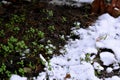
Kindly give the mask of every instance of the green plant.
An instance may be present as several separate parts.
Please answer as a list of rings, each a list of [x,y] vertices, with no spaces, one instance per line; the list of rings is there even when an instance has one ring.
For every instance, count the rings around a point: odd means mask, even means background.
[[[43,66],[44,65],[47,63],[41,59],[40,62]]]
[[[7,68],[5,64],[3,62],[2,65],[0,67],[0,75],[3,74],[1,75],[6,74],[9,78],[11,76],[11,72],[6,69]]]
[[[40,44],[39,43],[38,48],[39,50],[43,51],[44,49],[44,45]]]
[[[19,63],[18,61],[17,64],[22,65],[20,66],[24,67],[24,61],[22,59]]]
[[[48,61],[48,70],[52,71],[50,70],[52,70],[50,62],[50,58]]]
[[[16,43],[17,48],[18,46],[20,49],[24,49],[28,48],[24,41],[23,40]]]
[[[1,51],[1,54],[5,57],[11,53],[15,51],[14,50],[15,44],[18,40],[12,36],[7,40],[9,41],[5,44],[0,44],[1,48],[0,53]]]
[[[0,68],[0,74],[4,74],[4,71],[6,71],[6,66],[3,62]]]
[[[76,22],[75,20],[74,25],[76,28],[80,28],[81,23],[80,22]]]
[[[37,45],[37,42],[33,41],[35,42],[32,42],[32,45],[35,46]]]
[[[90,62],[91,61],[90,56],[90,54],[88,53],[86,54],[85,55],[85,60],[86,62]]]
[[[97,76],[101,75],[101,71],[95,70],[95,75]]]
[[[25,75],[24,66],[24,60],[20,60],[22,61],[16,63],[20,66],[21,66],[18,70],[18,71],[23,77]]]
[[[14,14],[11,19],[11,23],[18,23],[26,21],[25,20],[25,15],[21,15],[19,16]]]
[[[51,17],[53,16],[53,12],[54,11],[50,10],[45,11],[49,14],[47,15]]]
[[[14,27],[14,29],[13,30],[17,32],[18,31],[21,29],[18,27]]]
[[[19,40],[13,36],[11,36],[8,40],[9,43],[15,43]]]
[[[38,30],[32,27],[29,28],[29,29],[25,31],[26,33],[26,35],[24,37],[28,40],[30,38],[34,38],[35,36],[35,34],[37,31]]]
[[[4,30],[0,30],[0,37],[4,37],[5,35],[5,34]]]
[[[10,53],[15,50],[14,49],[15,44],[18,40],[18,39],[13,37],[12,35],[8,40],[7,46],[9,47],[9,51]]]
[[[46,54],[53,54],[53,52],[56,48],[56,47],[52,45],[52,44],[48,42],[49,43],[45,46]]]
[[[35,33],[36,30],[34,28],[30,27],[31,28],[27,31],[30,33]]]
[[[43,20],[47,20],[51,18],[51,16],[52,18],[54,14],[52,10],[43,9],[42,11],[47,17],[42,18]]]
[[[67,20],[67,18],[63,16],[62,17],[62,22],[66,22]]]
[[[8,40],[9,41],[5,44],[0,44],[1,47],[0,51],[1,55],[3,55],[5,57],[9,56],[9,54],[14,54],[15,52],[19,52],[20,55],[22,55],[24,51],[23,50],[28,48],[28,47],[25,43],[24,41],[18,41],[18,39],[13,37],[12,35]]]
[[[65,36],[64,35],[60,35],[60,39],[65,41]]]
[[[9,78],[10,76],[11,78],[11,74],[12,74],[10,71],[6,70],[5,72]]]
[[[38,31],[37,34],[39,38],[44,38],[45,36],[44,32],[40,31]]]
[[[50,26],[49,25],[48,30],[50,30],[52,33],[55,29],[54,25]]]
[[[5,28],[10,31],[12,31],[15,33],[19,33],[17,32],[21,29],[17,26],[15,25],[18,25],[19,22],[19,24],[25,21],[25,15],[19,15],[21,16],[16,15],[12,15],[12,16],[9,21],[9,22],[5,24]],[[14,31],[15,31],[16,32],[14,32]]]
[[[2,50],[6,53],[12,52],[8,50],[10,50],[9,46],[2,44],[0,45]]]
[[[83,61],[90,63],[91,63],[90,54],[88,53],[81,55],[80,59],[81,63]]]
[[[30,61],[28,65],[31,69],[35,69],[35,65],[31,62]]]
[[[13,43],[8,42],[9,52],[12,52],[14,50],[14,46]]]
[[[14,29],[14,23],[10,22],[12,23],[7,23],[6,22],[5,27],[11,31],[15,30]]]
[[[23,68],[19,68],[18,71],[23,77],[25,74],[24,69]]]

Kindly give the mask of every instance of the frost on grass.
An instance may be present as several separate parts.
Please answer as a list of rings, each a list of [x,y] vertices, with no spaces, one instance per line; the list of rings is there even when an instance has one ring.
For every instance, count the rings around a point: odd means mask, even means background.
[[[99,76],[95,75],[97,73],[94,71],[102,72],[103,70],[107,72],[108,73],[114,72],[114,70],[120,70],[120,65],[119,67],[120,61],[120,17],[116,18],[111,17],[109,14],[103,14],[103,15],[99,17],[97,21],[92,26],[88,26],[90,27],[86,29],[79,28],[81,29],[75,29],[71,32],[77,35],[79,35],[80,39],[76,39],[74,40],[70,39],[64,47],[64,50],[66,51],[60,50],[65,54],[58,56],[54,56],[50,61],[50,66],[45,68],[46,71],[39,74],[39,76],[34,80],[46,80],[47,77],[50,80],[63,80],[67,78],[69,80],[120,80],[120,77],[116,75],[112,75],[112,76],[108,78],[104,77],[103,78],[99,78]],[[105,49],[103,48],[109,49],[113,51],[113,53],[106,51],[100,52],[100,49]],[[47,69],[51,66],[51,70]],[[101,60],[103,64],[103,65],[100,64]],[[69,77],[65,77],[69,75]],[[12,78],[11,80],[13,80]]]

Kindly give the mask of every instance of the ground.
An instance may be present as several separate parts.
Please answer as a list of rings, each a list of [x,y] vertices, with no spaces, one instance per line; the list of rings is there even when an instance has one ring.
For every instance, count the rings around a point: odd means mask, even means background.
[[[1,4],[0,5],[0,62],[1,60],[0,65],[1,65],[0,70],[0,78],[3,79],[7,77],[8,78],[9,78],[11,74],[18,74],[22,76],[33,77],[33,76],[37,76],[40,72],[44,70],[44,62],[42,62],[39,56],[39,54],[41,54],[46,58],[44,59],[49,60],[53,55],[57,55],[61,54],[59,51],[65,44],[68,38],[67,35],[71,35],[70,36],[72,39],[79,38],[78,36],[70,33],[71,32],[71,28],[75,26],[74,22],[80,22],[82,27],[86,28],[92,24],[97,19],[98,15],[91,15],[90,8],[91,10],[91,8],[90,4],[85,4],[85,6],[79,8],[67,6],[60,6],[49,4],[45,2],[36,2],[32,3],[26,2],[17,2],[19,3],[14,3],[9,5]],[[51,48],[51,44],[53,45]]]

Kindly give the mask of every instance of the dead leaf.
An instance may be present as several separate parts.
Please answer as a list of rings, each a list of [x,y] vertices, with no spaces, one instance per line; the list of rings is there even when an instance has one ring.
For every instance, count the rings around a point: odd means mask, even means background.
[[[66,75],[64,79],[65,80],[68,78],[71,78],[71,75],[70,74],[66,74]]]

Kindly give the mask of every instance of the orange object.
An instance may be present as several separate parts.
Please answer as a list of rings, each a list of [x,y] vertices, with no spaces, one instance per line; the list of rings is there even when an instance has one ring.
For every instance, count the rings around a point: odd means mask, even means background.
[[[111,2],[109,3],[106,2],[106,0],[94,0],[92,4],[92,13],[98,13],[99,14],[108,13],[113,16],[116,17],[120,16],[120,0],[111,0]]]

